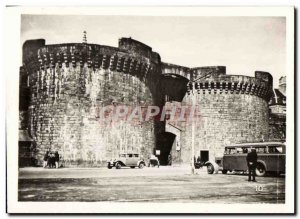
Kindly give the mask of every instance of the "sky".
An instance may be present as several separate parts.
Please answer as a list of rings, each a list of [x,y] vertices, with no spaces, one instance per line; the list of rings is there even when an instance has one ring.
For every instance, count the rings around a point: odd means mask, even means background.
[[[255,70],[271,72],[273,78],[275,87],[278,87],[278,81],[281,76],[286,75],[286,22],[284,17],[175,17],[135,16],[123,16],[79,15],[22,15],[21,22],[21,44],[29,39],[45,38],[46,44],[69,43],[82,43],[83,31],[87,31],[87,42],[92,43],[117,47],[119,38],[124,37],[131,37],[150,46],[154,51],[159,53],[163,62],[171,63],[189,67],[211,66],[220,65],[227,67],[227,74],[233,74],[253,76]]]

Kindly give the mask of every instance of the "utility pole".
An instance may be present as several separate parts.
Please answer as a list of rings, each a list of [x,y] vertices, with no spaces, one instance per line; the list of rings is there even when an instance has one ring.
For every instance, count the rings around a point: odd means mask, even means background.
[[[191,174],[193,175],[195,173],[194,158],[195,139],[195,116],[194,116],[196,104],[195,86],[195,82],[192,82],[192,109],[194,112],[193,111],[192,124],[192,140],[191,157]]]
[[[87,32],[85,31],[83,31],[83,39],[82,43],[85,44],[87,44]]]
[[[211,76],[212,72],[209,72],[197,78],[190,82],[192,85],[192,110],[194,110],[192,120],[192,140],[191,157],[191,174],[193,175],[195,172],[194,158],[195,154],[195,114],[194,116],[196,109],[196,95],[195,82],[196,84],[198,80],[205,79]]]

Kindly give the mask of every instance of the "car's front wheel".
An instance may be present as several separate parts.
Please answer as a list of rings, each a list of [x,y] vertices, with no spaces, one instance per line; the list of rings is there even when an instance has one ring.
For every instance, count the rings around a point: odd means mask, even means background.
[[[259,176],[265,176],[266,174],[266,169],[264,165],[260,163],[258,163],[256,168],[255,171],[256,175]]]
[[[116,164],[116,169],[121,169],[121,164],[119,163]]]
[[[214,172],[214,166],[212,164],[208,164],[207,167],[207,173],[209,174],[213,174]]]
[[[110,163],[108,163],[107,167],[108,169],[112,169],[112,167]]]
[[[140,163],[139,166],[140,169],[144,168],[145,164],[144,166],[144,163]]]

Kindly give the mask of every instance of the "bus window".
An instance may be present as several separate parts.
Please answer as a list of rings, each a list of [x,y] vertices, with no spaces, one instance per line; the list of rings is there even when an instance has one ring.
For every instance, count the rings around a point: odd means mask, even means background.
[[[248,148],[243,148],[243,153],[248,153]]]
[[[282,147],[280,146],[269,146],[269,153],[282,153]]]
[[[266,153],[267,152],[266,147],[257,147],[255,148],[257,153]]]
[[[229,154],[229,148],[225,148],[224,154]]]
[[[229,152],[228,150],[228,154],[236,154],[236,148],[228,148]]]
[[[236,148],[236,153],[240,153],[239,154],[243,153],[243,149],[241,148]]]

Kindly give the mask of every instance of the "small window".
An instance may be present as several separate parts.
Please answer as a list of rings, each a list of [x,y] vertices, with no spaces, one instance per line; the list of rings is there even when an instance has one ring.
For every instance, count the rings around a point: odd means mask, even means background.
[[[269,146],[269,151],[268,149],[269,153],[282,153],[282,147],[278,146],[277,147],[275,146]]]
[[[134,157],[139,157],[139,155],[138,154],[134,154]]]
[[[249,149],[247,148],[243,148],[243,153],[245,154],[249,152]]]
[[[224,154],[229,154],[229,148],[225,148]]]
[[[266,147],[257,147],[255,148],[257,153],[266,153],[267,152]]]
[[[236,148],[232,148],[230,151],[230,154],[236,154],[237,153],[237,149]]]
[[[226,148],[225,153],[226,154],[235,154],[236,153],[236,149],[234,148]]]
[[[120,157],[123,158],[127,156],[125,154],[121,154]]]
[[[240,153],[239,154],[243,153],[243,149],[241,148],[236,148],[236,153]]]
[[[224,153],[227,154],[235,154],[235,148],[226,148]]]
[[[133,157],[133,154],[128,154],[128,157],[131,158]]]

